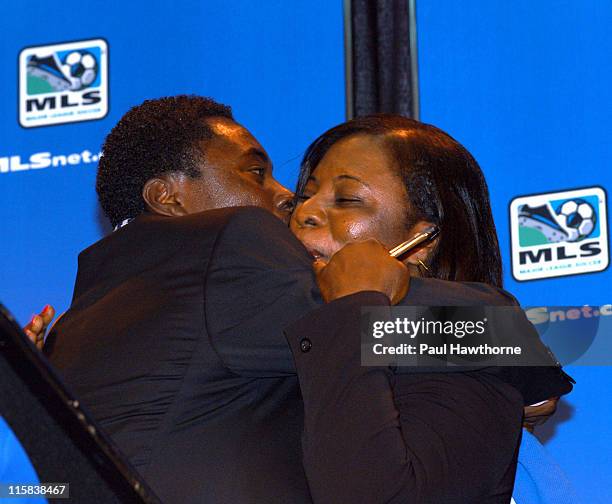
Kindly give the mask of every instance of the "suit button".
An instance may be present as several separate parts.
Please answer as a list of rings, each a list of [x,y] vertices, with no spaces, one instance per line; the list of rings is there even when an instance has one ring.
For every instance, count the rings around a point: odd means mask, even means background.
[[[301,351],[305,353],[309,351],[312,347],[312,344],[310,340],[306,338],[305,338],[301,340],[300,345]]]

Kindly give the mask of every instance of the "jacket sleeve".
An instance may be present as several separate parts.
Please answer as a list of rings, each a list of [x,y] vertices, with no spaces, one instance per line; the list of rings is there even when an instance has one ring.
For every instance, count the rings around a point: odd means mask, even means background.
[[[408,294],[401,304],[407,305],[454,306],[478,306],[499,307],[498,316],[498,335],[501,344],[510,346],[520,343],[525,354],[525,363],[538,363],[538,365],[502,366],[489,367],[487,371],[517,389],[523,396],[525,406],[567,394],[572,391],[574,381],[572,377],[565,373],[552,352],[542,341],[535,327],[529,320],[515,297],[505,290],[481,283],[473,282],[449,282],[429,279],[413,278]],[[413,368],[400,366],[394,371],[398,374],[410,374],[414,372]]]
[[[495,289],[495,295],[501,296],[504,301],[499,304],[504,306],[503,311],[503,322],[505,326],[500,332],[505,344],[510,345],[517,343],[521,344],[525,353],[525,362],[538,363],[533,365],[509,366],[498,366],[494,367],[488,370],[505,382],[510,384],[521,392],[526,406],[545,401],[553,397],[559,397],[572,392],[575,380],[564,371],[559,361],[549,347],[545,345],[535,327],[531,322],[515,297],[507,291],[500,289]]]
[[[214,247],[205,280],[205,309],[206,327],[213,346],[225,366],[239,375],[257,377],[295,375],[295,369],[291,352],[283,333],[283,328],[317,307],[322,303],[312,270],[310,255],[282,222],[267,211],[253,207],[238,208],[221,231]]]
[[[514,478],[522,415],[522,399],[514,388],[489,375],[476,372],[470,373],[395,375],[386,367],[361,367],[360,342],[360,307],[365,306],[386,306],[389,301],[383,294],[363,292],[337,300],[314,311],[286,329],[285,333],[293,351],[304,402],[305,420],[303,438],[304,465],[314,503],[422,503],[509,502]]]

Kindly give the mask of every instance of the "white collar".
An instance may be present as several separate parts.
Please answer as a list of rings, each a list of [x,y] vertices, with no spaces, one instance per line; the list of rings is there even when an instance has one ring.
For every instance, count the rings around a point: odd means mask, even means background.
[[[135,218],[129,218],[125,219],[119,224],[114,227],[113,232],[125,226],[131,222]]]

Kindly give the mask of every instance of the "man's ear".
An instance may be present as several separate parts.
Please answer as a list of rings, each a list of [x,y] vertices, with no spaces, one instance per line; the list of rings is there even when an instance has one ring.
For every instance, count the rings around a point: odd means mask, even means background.
[[[148,180],[143,187],[142,195],[148,210],[161,215],[172,216],[179,216],[187,214],[184,204],[184,200],[179,179],[175,175],[170,173],[161,175]]]
[[[421,265],[421,262],[427,265],[428,259],[437,245],[439,236],[431,240],[407,254],[404,262],[417,267]],[[411,237],[433,225],[433,223],[423,220],[418,222],[410,228],[408,235]]]

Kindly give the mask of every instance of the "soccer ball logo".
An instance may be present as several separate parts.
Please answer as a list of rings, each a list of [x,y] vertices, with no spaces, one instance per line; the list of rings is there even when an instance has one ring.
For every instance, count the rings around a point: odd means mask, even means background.
[[[562,201],[554,209],[550,202],[535,206],[524,204],[518,208],[518,218],[520,229],[520,242],[523,247],[548,243],[577,242],[587,238],[595,229],[597,217],[594,207],[583,199],[575,198]]]
[[[71,81],[70,90],[75,91],[80,90],[87,87],[93,83],[97,76],[98,71],[98,67],[96,59],[92,54],[84,50],[69,52],[62,61],[62,73]]]
[[[568,236],[567,241],[572,242],[581,240],[587,237],[594,230],[596,221],[596,212],[590,204],[581,199],[572,199],[564,202],[556,209],[557,218],[556,219],[558,223]]]
[[[108,42],[101,38],[96,38],[25,47],[19,53],[18,59],[19,63],[19,124],[24,128],[79,122],[100,119],[107,115],[109,98],[109,80],[108,76],[109,54]]]
[[[35,94],[68,91],[78,91],[93,85],[96,81],[99,71],[99,62],[92,52],[86,49],[68,51],[64,54],[53,53],[49,54],[33,54],[27,61],[28,83],[28,94]]]
[[[603,271],[609,266],[608,226],[606,203],[607,197],[606,190],[599,186],[590,186],[518,196],[510,200],[510,209],[512,274],[517,281],[523,281]]]

